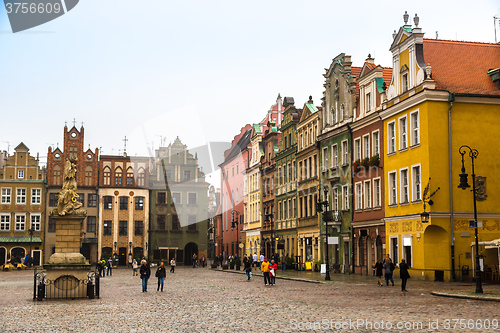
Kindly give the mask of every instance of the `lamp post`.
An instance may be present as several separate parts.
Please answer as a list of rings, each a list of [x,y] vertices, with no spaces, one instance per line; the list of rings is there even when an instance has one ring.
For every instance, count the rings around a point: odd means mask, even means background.
[[[474,161],[478,155],[478,151],[466,145],[462,145],[459,149],[462,159],[462,165],[460,177],[460,184],[457,186],[463,190],[471,187],[468,183],[468,175],[465,171],[464,162],[464,155],[468,152],[471,159],[472,169],[472,174],[473,186],[472,190],[473,194],[474,214],[475,244],[476,250],[476,265],[475,269],[476,287],[475,293],[483,293],[482,287],[481,274],[479,255],[478,232],[477,220],[476,197],[475,176],[474,165]]]

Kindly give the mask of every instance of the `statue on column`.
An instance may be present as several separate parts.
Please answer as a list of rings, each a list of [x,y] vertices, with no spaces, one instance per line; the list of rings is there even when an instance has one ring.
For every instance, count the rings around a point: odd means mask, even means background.
[[[77,169],[76,162],[77,164],[77,157],[71,157],[66,160],[64,168],[63,181],[62,191],[58,195],[58,206],[50,212],[50,216],[80,215],[86,215],[86,210],[81,209],[82,205],[78,200],[79,196],[76,192],[77,188],[77,183],[76,179]]]

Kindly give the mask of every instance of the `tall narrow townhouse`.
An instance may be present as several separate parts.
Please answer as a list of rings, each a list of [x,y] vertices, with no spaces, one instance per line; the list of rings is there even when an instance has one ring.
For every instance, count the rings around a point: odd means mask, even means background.
[[[459,173],[471,174],[471,158],[467,149],[463,162],[459,150],[462,145],[467,145],[479,153],[474,161],[478,219],[482,224],[477,231],[481,242],[480,253],[484,278],[491,279],[498,270],[498,247],[491,247],[489,242],[500,237],[499,186],[497,157],[499,150],[495,144],[500,127],[500,91],[494,73],[500,66],[500,45],[484,43],[427,39],[419,26],[419,18],[415,14],[413,26],[408,23],[408,14],[404,14],[404,24],[393,36],[393,42],[390,48],[393,56],[393,73],[381,114],[384,124],[384,170],[386,179],[385,214],[387,251],[395,262],[400,262],[404,257],[410,267],[412,278],[438,280],[471,279],[473,272],[461,276],[462,268],[475,269],[474,228],[469,228],[469,220],[473,219],[473,193],[459,189]]]
[[[298,240],[298,263],[303,266],[306,262],[317,263],[321,260],[321,251],[322,245],[320,241],[321,237],[320,223],[316,208],[316,204],[319,198],[319,166],[318,162],[319,154],[318,147],[316,143],[319,132],[321,128],[320,112],[314,104],[311,95],[308,101],[304,104],[300,119],[297,124],[297,130],[298,142],[296,158],[297,162],[298,181],[297,186],[298,210],[297,236]]]
[[[28,147],[22,141],[15,149],[13,155],[5,155],[4,163],[0,171],[0,188],[1,192],[0,211],[0,266],[9,260],[14,264],[20,263],[23,258],[29,253],[35,266],[41,265],[45,257],[51,256],[43,253],[44,237],[43,230],[46,212],[45,205],[45,194],[46,190],[45,171],[39,167],[39,158],[30,155]]]
[[[77,189],[79,197],[78,200],[82,205],[82,209],[87,210],[87,215],[82,224],[84,235],[82,242],[81,252],[89,262],[95,262],[98,258],[98,230],[97,226],[98,220],[98,179],[99,169],[98,165],[99,151],[97,148],[93,151],[89,148],[86,149],[84,144],[85,134],[84,128],[82,125],[78,131],[75,125],[69,128],[65,125],[63,136],[63,149],[50,147],[48,148],[47,161],[47,183],[48,187],[47,191],[46,210],[48,212],[57,207],[58,199],[58,195],[62,188],[64,169],[64,165],[67,159],[71,157],[77,157]],[[46,252],[45,263],[49,258],[55,251],[56,233],[56,221],[46,214],[45,221],[45,243],[44,247]]]
[[[153,254],[153,260],[157,262],[162,260],[167,262],[173,258],[180,264],[188,265],[192,263],[192,257],[195,253],[200,258],[208,254],[208,195],[209,185],[205,180],[205,174],[201,171],[197,153],[191,153],[187,146],[177,137],[171,145],[159,147],[155,152],[154,166],[151,171],[149,181],[150,196],[149,215],[150,226],[149,237],[149,252]]]
[[[262,201],[261,210],[262,220],[261,237],[264,249],[264,255],[269,258],[278,253],[276,237],[276,222],[277,218],[276,213],[276,164],[275,157],[278,150],[278,146],[281,139],[282,134],[278,129],[273,121],[269,121],[265,130],[262,143],[263,151],[263,155],[261,159],[260,173],[261,177],[261,185]]]
[[[222,215],[222,241],[220,245],[222,254],[229,255],[237,255],[241,257],[246,251],[246,238],[242,236],[244,229],[245,208],[244,204],[245,170],[248,168],[252,150],[251,151],[250,141],[252,130],[252,126],[248,124],[240,130],[240,133],[233,138],[230,148],[224,152],[224,159],[223,163],[219,165],[221,171]]]
[[[351,168],[352,158],[352,131],[350,126],[352,122],[359,91],[356,87],[356,77],[361,73],[361,67],[352,67],[351,56],[342,53],[335,57],[324,75],[325,79],[323,103],[321,133],[318,138],[321,164],[321,194],[320,199],[324,200],[324,188],[328,190],[328,196],[329,208],[332,212],[328,222],[321,224],[324,229],[323,233],[333,237],[333,244],[329,244],[329,254],[330,264],[342,272],[347,273],[353,272],[353,235],[351,223],[353,214],[352,207],[352,172]]]
[[[354,239],[354,272],[362,274],[371,274],[373,265],[385,257],[385,252],[384,193],[384,189],[383,154],[383,122],[380,117],[380,113],[382,105],[382,95],[385,96],[385,87],[391,82],[392,68],[385,68],[375,64],[373,59],[369,54],[357,79],[359,88],[359,103],[357,103],[352,124],[353,152],[353,186],[354,194],[353,207],[354,211],[352,223]]]
[[[293,97],[285,97],[283,104],[285,108],[283,121],[281,126],[282,138],[279,144],[278,152],[275,157],[277,173],[276,184],[276,238],[278,238],[278,247],[282,260],[290,257],[295,261],[298,255],[297,238],[297,165],[296,159],[297,149],[297,129],[296,127],[300,117],[300,109],[296,110]],[[283,246],[283,250],[279,248]]]
[[[98,258],[108,259],[113,256],[118,259],[118,265],[127,265],[131,257],[140,261],[141,257],[149,258],[149,249],[148,245],[149,223],[149,157],[130,157],[124,152],[123,156],[107,155],[101,155],[99,162],[99,220],[97,229],[98,245]]]

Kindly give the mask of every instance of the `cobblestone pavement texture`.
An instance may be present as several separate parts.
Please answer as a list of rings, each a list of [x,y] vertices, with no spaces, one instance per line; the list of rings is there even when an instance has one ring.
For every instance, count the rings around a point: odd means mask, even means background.
[[[400,293],[400,280],[395,278],[396,286],[377,287],[376,278],[333,274],[331,282],[318,284],[299,281],[276,279],[276,286],[265,286],[261,277],[256,275],[248,282],[245,275],[227,273],[206,268],[177,267],[175,274],[167,274],[164,292],[156,291],[157,281],[153,269],[147,293],[141,292],[141,280],[128,269],[114,269],[112,277],[101,278],[101,298],[92,300],[55,300],[33,301],[33,270],[23,271],[0,272],[0,307],[4,313],[0,327],[0,332],[244,332],[410,332],[483,332],[500,331],[493,329],[495,320],[500,320],[500,310],[497,302],[492,302],[436,297],[429,294],[432,290],[449,291],[475,291],[472,284],[413,281],[408,282],[408,293]],[[484,285],[484,291],[500,293],[500,286]],[[454,327],[454,321],[449,321],[450,329],[446,329],[446,319],[465,319]],[[482,325],[488,318],[490,325],[489,331]],[[460,325],[465,323],[468,327],[460,329]],[[317,280],[320,275],[309,276]],[[402,328],[396,328],[400,321]],[[434,326],[430,328],[429,319]]]

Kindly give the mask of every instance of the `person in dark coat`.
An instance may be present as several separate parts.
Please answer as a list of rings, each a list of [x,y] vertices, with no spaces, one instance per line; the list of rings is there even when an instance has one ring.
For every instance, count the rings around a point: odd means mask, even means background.
[[[140,276],[142,280],[142,290],[143,292],[147,292],[147,286],[148,280],[151,274],[150,268],[148,265],[146,260],[143,260],[141,264],[140,271]]]
[[[401,288],[402,292],[407,292],[406,287],[407,281],[410,277],[409,273],[408,271],[409,267],[403,258],[399,266],[400,270],[400,277],[402,281],[402,283]]]
[[[245,272],[247,276],[247,281],[250,280],[251,276],[251,263],[250,259],[245,256],[244,260],[243,260]]]
[[[383,264],[379,259],[374,266],[376,273],[377,279],[378,277],[378,284],[379,286],[383,286],[382,279],[384,268]]]
[[[164,284],[164,280],[166,276],[166,271],[163,260],[158,267],[156,272],[155,275],[158,279],[158,284],[157,291],[161,290],[160,289],[160,287],[162,292],[163,290]]]

